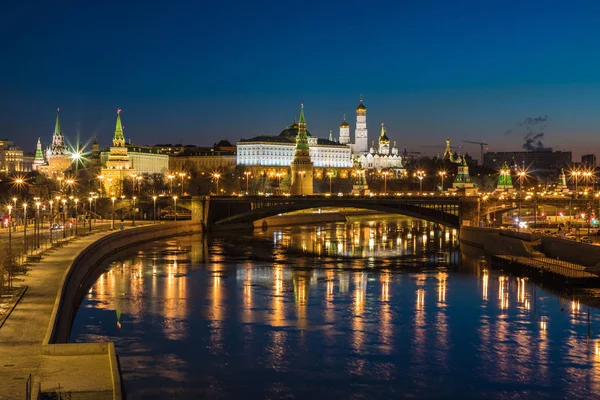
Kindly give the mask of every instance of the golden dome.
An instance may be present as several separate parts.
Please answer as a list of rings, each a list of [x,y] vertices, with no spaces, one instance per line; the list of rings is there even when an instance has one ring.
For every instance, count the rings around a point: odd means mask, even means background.
[[[340,125],[340,128],[349,128],[349,124],[344,120]]]

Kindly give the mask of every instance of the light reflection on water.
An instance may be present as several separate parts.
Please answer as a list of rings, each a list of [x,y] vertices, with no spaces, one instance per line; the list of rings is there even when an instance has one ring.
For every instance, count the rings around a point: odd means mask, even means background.
[[[260,232],[253,237],[215,238],[187,237],[143,245],[135,252],[119,254],[91,289],[81,307],[73,327],[72,341],[115,341],[129,398],[215,397],[219,398],[394,397],[593,398],[600,387],[600,340],[594,330],[600,325],[595,309],[591,311],[577,299],[557,297],[522,277],[509,276],[489,269],[465,256],[459,270],[451,265],[458,261],[455,232],[415,220],[356,222]],[[424,267],[397,270],[408,260]]]

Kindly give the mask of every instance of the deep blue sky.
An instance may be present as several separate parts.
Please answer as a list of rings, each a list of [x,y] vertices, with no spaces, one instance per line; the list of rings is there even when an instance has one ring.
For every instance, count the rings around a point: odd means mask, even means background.
[[[102,146],[111,141],[116,108],[121,106],[126,138],[140,144],[179,142],[209,145],[222,138],[233,141],[263,133],[274,134],[290,124],[304,102],[309,131],[325,138],[331,128],[336,135],[343,113],[347,113],[353,130],[356,107],[360,93],[364,93],[371,141],[377,138],[382,120],[388,125],[388,137],[417,151],[436,152],[421,145],[443,144],[447,134],[454,140],[487,140],[490,150],[520,150],[523,133],[503,134],[527,117],[548,116],[544,145],[577,153],[600,151],[600,4],[596,1],[369,1],[255,1],[152,2],[16,1],[5,3],[0,14],[0,137],[13,138],[27,150],[33,151],[38,135],[46,145],[51,138],[56,108],[60,106],[64,132],[72,141],[78,132],[83,141],[97,134]],[[477,145],[465,148],[473,155],[479,155]]]

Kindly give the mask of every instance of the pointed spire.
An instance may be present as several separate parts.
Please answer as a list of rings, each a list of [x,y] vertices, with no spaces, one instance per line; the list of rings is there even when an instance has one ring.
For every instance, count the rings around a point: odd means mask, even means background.
[[[332,130],[330,130],[329,133],[329,141],[333,141]]]
[[[62,131],[60,119],[60,108],[57,108],[57,113],[55,127],[54,134],[62,134]]]
[[[304,113],[303,104],[301,104],[301,109],[299,121],[298,126],[298,131],[296,139],[296,155],[300,149],[301,152],[306,151],[306,154],[309,148],[308,141],[305,118]]]
[[[36,148],[35,159],[36,161],[40,161],[40,159],[43,163],[44,158],[43,156],[41,143],[41,139],[38,137]]]
[[[125,143],[125,140],[123,132],[123,128],[120,117],[121,109],[117,109],[117,117],[116,124],[113,141],[113,146],[116,147],[124,147]]]

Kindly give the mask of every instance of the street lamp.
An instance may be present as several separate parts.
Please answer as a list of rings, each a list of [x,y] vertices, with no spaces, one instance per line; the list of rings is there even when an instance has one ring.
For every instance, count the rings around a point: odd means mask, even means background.
[[[332,180],[333,172],[331,171],[330,170],[327,174],[329,178],[329,193],[331,196],[332,192]]]
[[[177,196],[173,196],[174,206],[174,218],[175,224],[177,221]]]
[[[137,197],[135,196],[132,197],[133,201],[132,219],[132,226],[135,226],[135,215],[136,211],[135,204]]]
[[[246,195],[250,194],[249,193],[249,177],[251,174],[251,172],[249,171],[245,171],[244,174],[246,177]]]
[[[444,181],[446,174],[447,176],[447,171],[443,170],[439,170],[441,171],[438,171],[438,175],[440,176],[441,180],[441,190],[443,193],[444,189]]]
[[[175,176],[171,174],[166,177],[169,179],[170,186],[170,189],[169,194],[172,194],[172,184],[174,177]]]
[[[79,199],[77,198],[74,199],[75,205],[75,231],[76,237],[78,234],[78,203]]]
[[[186,173],[182,172],[181,171],[178,175],[180,176],[181,180],[181,196],[185,195],[184,194],[184,178],[186,175]]]
[[[13,202],[14,206],[13,206],[15,210],[15,213],[17,213],[17,198],[15,197],[12,198]],[[14,226],[12,230],[16,232],[16,226]]]
[[[382,171],[381,173],[384,177],[384,194],[387,194],[387,176],[391,173],[388,171]]]
[[[12,226],[11,228],[12,222],[12,217],[11,219],[12,213],[12,208],[14,208],[10,205],[7,206],[8,212],[8,226],[9,250],[9,259],[12,266],[12,238],[11,234]]]
[[[50,243],[52,246],[53,234],[53,201],[51,200],[49,201],[50,209],[50,217],[49,221],[50,229]]]
[[[111,196],[112,206],[111,223],[111,230],[114,230],[114,225],[115,203],[116,198],[113,196],[112,198]]]
[[[157,196],[152,196],[153,200],[153,218],[155,224],[156,222],[156,204]]]
[[[91,234],[92,228],[92,214],[91,216],[92,208],[92,203],[93,197],[90,197],[88,198],[89,202],[89,206],[88,219],[89,231]]]
[[[63,239],[66,238],[66,212],[67,214],[66,205],[67,200],[66,199],[62,199],[63,209]]]
[[[34,243],[36,248],[40,248],[40,242],[39,238],[40,234],[40,218],[39,220],[40,212],[40,207],[41,203],[37,200],[35,204],[36,206],[36,223],[35,225],[36,229],[34,239]]]
[[[219,180],[221,176],[221,174],[219,173],[213,173],[212,175],[216,182],[216,194],[218,197],[219,193]]]
[[[425,172],[422,170],[418,170],[417,172],[416,170],[415,176],[419,179],[420,187],[420,193],[422,193],[422,182],[425,176]]]
[[[24,214],[24,252],[26,256],[27,254],[27,211],[27,202],[23,203]]]

